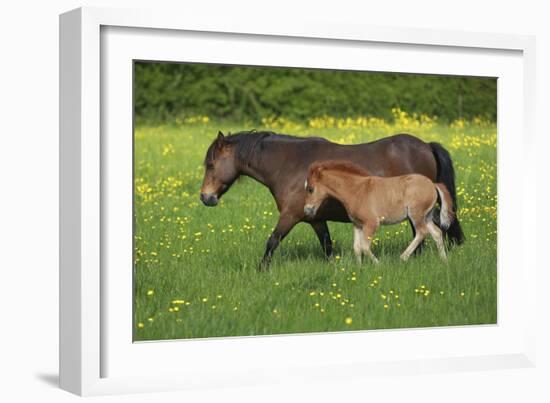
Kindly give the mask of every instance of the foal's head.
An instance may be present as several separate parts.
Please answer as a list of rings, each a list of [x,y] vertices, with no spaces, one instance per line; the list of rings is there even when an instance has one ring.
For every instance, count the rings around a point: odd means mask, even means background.
[[[205,173],[200,191],[200,200],[207,206],[214,206],[218,204],[219,199],[230,187],[239,175],[235,152],[235,147],[227,142],[225,137],[220,130],[216,139],[209,147],[204,161],[205,169]]]
[[[306,196],[304,208],[305,215],[310,218],[315,216],[319,207],[325,199],[329,196],[328,187],[335,178],[345,179],[346,177],[357,176],[365,177],[371,175],[368,171],[348,161],[338,160],[328,160],[330,161],[315,162],[310,165],[308,169],[308,175],[305,184]]]
[[[320,163],[316,162],[311,164],[308,170],[307,178],[304,185],[306,192],[306,196],[304,208],[304,214],[308,217],[314,217],[319,207],[328,195],[326,188],[322,182],[322,174],[325,167]]]

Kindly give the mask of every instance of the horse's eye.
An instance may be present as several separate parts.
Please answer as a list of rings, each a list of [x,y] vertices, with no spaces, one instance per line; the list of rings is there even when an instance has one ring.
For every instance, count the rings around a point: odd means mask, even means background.
[[[313,193],[314,189],[313,188],[308,186],[307,190],[309,194]]]
[[[213,169],[214,167],[213,163],[210,162],[206,164],[206,169],[209,170]]]

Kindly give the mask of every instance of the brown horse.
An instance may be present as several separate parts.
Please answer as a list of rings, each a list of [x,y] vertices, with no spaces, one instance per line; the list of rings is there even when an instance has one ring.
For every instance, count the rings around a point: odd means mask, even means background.
[[[205,172],[200,197],[205,206],[215,206],[223,195],[240,175],[249,176],[268,187],[275,199],[280,215],[274,230],[267,243],[261,266],[266,267],[280,242],[298,222],[304,221],[309,223],[316,233],[326,255],[330,256],[332,252],[332,245],[326,221],[350,222],[348,216],[342,204],[331,198],[326,200],[313,218],[306,218],[303,210],[306,193],[303,185],[307,175],[307,169],[312,162],[333,159],[347,160],[367,169],[376,176],[395,176],[412,173],[419,173],[436,182],[441,182],[446,185],[456,207],[454,170],[449,153],[439,143],[427,143],[411,135],[399,134],[368,143],[353,145],[340,145],[318,137],[298,137],[267,132],[257,132],[251,131],[225,136],[220,132],[208,149],[205,158]],[[454,220],[446,233],[452,243],[461,244],[464,239],[458,220]]]
[[[307,217],[314,217],[319,206],[329,197],[336,199],[344,206],[349,217],[354,226],[354,250],[359,264],[363,253],[367,254],[375,264],[378,260],[371,251],[371,243],[375,233],[380,225],[391,225],[409,219],[415,229],[416,235],[401,257],[405,262],[429,233],[435,241],[441,258],[447,259],[441,229],[433,222],[435,206],[439,195],[441,202],[440,225],[444,230],[449,227],[454,218],[451,196],[443,183],[434,184],[426,175],[410,174],[393,177],[383,177],[373,176],[365,169],[346,161],[324,161],[310,164],[307,178],[304,186],[307,193],[305,201],[304,212]]]

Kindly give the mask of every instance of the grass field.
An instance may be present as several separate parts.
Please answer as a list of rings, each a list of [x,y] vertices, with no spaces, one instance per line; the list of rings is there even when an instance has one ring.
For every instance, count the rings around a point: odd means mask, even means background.
[[[496,323],[497,311],[496,226],[496,128],[493,123],[477,120],[443,125],[426,116],[411,116],[394,109],[394,122],[372,118],[338,119],[323,117],[300,123],[265,118],[261,126],[210,121],[207,117],[189,118],[169,126],[137,126],[135,133],[135,240],[134,244],[135,274],[135,340],[148,340],[417,327]],[[278,217],[276,206],[268,189],[248,178],[241,178],[224,196],[216,208],[204,208],[198,197],[204,170],[202,163],[206,149],[218,131],[233,132],[252,128],[302,135],[318,135],[340,143],[366,142],[405,130],[427,141],[440,141],[452,155],[457,176],[458,212],[467,240],[463,246],[450,250],[448,263],[440,261],[430,238],[422,256],[414,256],[406,263],[399,262],[399,256],[412,238],[408,223],[381,228],[374,241],[374,252],[382,262],[376,267],[365,260],[360,268],[355,262],[352,247],[352,228],[350,224],[328,223],[335,246],[335,257],[325,260],[315,234],[307,224],[299,224],[282,243],[274,256],[270,272],[256,272],[267,239]]]

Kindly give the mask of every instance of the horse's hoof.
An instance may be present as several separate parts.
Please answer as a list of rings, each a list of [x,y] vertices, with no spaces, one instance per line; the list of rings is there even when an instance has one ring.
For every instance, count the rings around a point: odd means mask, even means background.
[[[267,262],[264,262],[260,263],[257,269],[258,272],[265,272],[269,270],[269,263]]]

